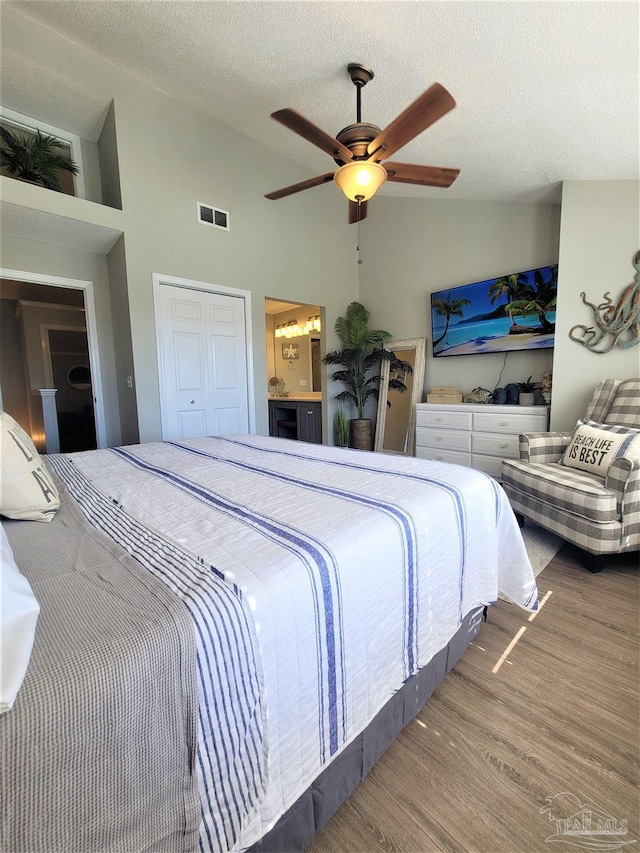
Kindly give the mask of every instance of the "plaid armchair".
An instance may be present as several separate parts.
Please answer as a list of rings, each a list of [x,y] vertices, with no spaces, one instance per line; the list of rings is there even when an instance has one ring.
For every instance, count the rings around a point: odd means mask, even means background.
[[[603,555],[640,550],[640,459],[621,456],[612,463],[605,477],[564,465],[560,461],[565,450],[572,440],[573,433],[548,432],[520,435],[520,460],[502,460],[502,484],[515,511],[578,546],[590,555]],[[640,379],[605,380],[597,387],[585,417],[620,433],[620,428],[640,429]],[[589,570],[599,571],[603,566],[592,557],[586,560]]]

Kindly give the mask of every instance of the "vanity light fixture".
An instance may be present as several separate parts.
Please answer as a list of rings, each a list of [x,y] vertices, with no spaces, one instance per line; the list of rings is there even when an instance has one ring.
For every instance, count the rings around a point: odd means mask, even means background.
[[[319,315],[314,315],[309,317],[307,321],[306,326],[307,333],[316,332],[321,332],[321,323]]]

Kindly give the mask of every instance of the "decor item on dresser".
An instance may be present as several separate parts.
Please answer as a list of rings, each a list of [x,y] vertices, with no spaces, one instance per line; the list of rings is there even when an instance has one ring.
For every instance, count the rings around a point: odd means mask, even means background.
[[[416,455],[423,458],[464,465],[482,470],[500,480],[503,458],[517,458],[519,451],[519,434],[527,431],[548,429],[548,408],[543,406],[519,407],[504,405],[467,404],[460,406],[435,405],[427,403],[416,406]]]
[[[373,450],[372,420],[365,417],[365,405],[369,399],[378,399],[382,363],[394,361],[394,354],[384,348],[384,344],[392,337],[391,333],[381,329],[369,329],[369,312],[361,303],[353,302],[348,306],[345,317],[337,317],[334,328],[343,344],[343,348],[326,354],[322,361],[328,365],[341,367],[330,376],[335,381],[341,382],[347,386],[345,390],[336,395],[335,399],[339,402],[352,402],[356,409],[356,417],[350,421],[350,447],[363,450]],[[402,380],[395,378],[390,381],[390,386],[399,390],[406,386]]]
[[[426,397],[426,402],[431,403],[462,403],[463,396],[460,388],[454,386],[452,387],[433,387]]]
[[[534,405],[535,396],[535,392],[539,387],[539,383],[532,381],[532,376],[529,376],[528,379],[522,382],[518,383],[519,395],[519,405],[526,406],[530,406]]]
[[[473,403],[486,404],[490,402],[493,396],[491,392],[484,388],[480,387],[476,387],[468,394],[463,394],[463,403]]]
[[[393,360],[383,362],[382,366],[376,425],[375,450],[390,453],[414,455],[415,445],[415,406],[421,401],[424,381],[426,350],[426,338],[417,338],[406,340],[389,342],[385,348],[393,354]]]
[[[603,354],[612,350],[616,345],[622,348],[630,348],[640,343],[640,249],[634,257],[633,264],[636,271],[633,283],[627,286],[619,297],[616,305],[610,297],[609,291],[604,294],[604,302],[597,306],[585,299],[585,292],[580,293],[583,303],[591,308],[594,326],[588,327],[580,323],[569,330],[569,338],[582,344],[595,353]],[[580,329],[580,335],[575,331]]]
[[[26,182],[35,184],[62,193],[59,177],[61,170],[76,175],[79,171],[78,165],[63,152],[67,146],[62,142],[49,134],[42,134],[39,129],[34,133],[26,131],[21,133],[0,124],[0,166],[8,176]]]
[[[554,347],[557,282],[557,265],[551,265],[431,293],[431,314],[434,357],[503,352]]]
[[[507,393],[505,389],[506,388],[498,387],[494,389],[492,397],[492,402],[495,404],[502,405],[507,402]]]
[[[591,571],[600,571],[606,564],[607,555],[640,550],[640,452],[638,437],[640,426],[640,378],[623,381],[608,379],[598,385],[584,417],[573,433],[524,431],[520,438],[520,459],[505,459],[502,465],[502,481],[513,508],[522,515],[585,551],[585,565]]]
[[[506,398],[506,404],[516,405],[519,403],[520,391],[519,385],[515,383],[510,383],[505,386]]]

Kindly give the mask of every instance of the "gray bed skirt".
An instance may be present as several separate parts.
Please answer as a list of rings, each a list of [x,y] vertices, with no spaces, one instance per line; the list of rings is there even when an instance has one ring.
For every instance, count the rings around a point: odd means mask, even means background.
[[[478,633],[482,618],[482,607],[468,615],[448,645],[435,655],[433,659],[397,691],[363,732],[350,743],[320,775],[266,835],[249,849],[249,853],[292,853],[305,850],[311,843],[315,835],[330,819],[365,777],[404,727],[419,713],[432,694],[459,659],[469,643]]]

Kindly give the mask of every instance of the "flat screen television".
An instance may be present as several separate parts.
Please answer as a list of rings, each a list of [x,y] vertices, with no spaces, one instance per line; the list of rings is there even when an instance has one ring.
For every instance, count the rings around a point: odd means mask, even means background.
[[[557,286],[557,265],[551,265],[431,293],[432,343],[434,357],[548,348],[554,346]]]

